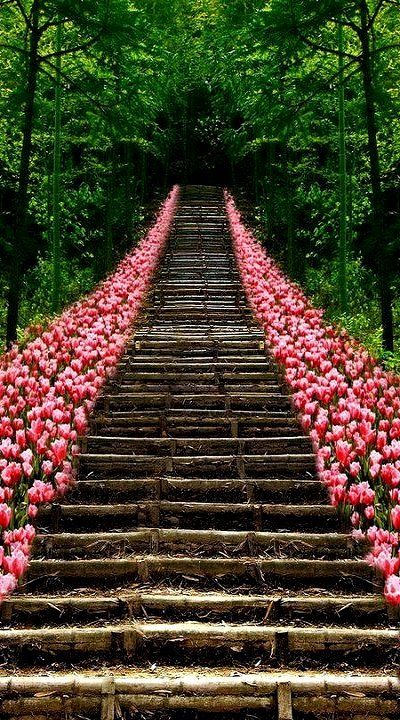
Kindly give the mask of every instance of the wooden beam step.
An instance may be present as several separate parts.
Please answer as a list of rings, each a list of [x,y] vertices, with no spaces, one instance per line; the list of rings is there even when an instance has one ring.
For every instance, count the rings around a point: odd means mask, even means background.
[[[299,431],[297,427],[283,421],[272,423],[268,422],[252,424],[242,424],[237,421],[219,417],[215,419],[209,418],[176,418],[164,417],[160,412],[159,417],[155,419],[147,418],[140,419],[118,418],[93,418],[91,424],[91,435],[112,436],[120,436],[138,438],[155,438],[159,437],[184,438],[226,437],[251,438],[257,433],[260,437],[271,438],[277,438],[283,436],[297,436]]]
[[[309,452],[311,446],[310,439],[302,435],[292,435],[273,437],[252,438],[248,437],[242,438],[232,437],[212,438],[190,437],[179,438],[163,437],[154,437],[142,438],[134,437],[89,435],[86,439],[87,455],[100,453],[118,455],[167,455],[172,457],[179,456],[198,456],[202,454],[215,456],[236,455],[260,455],[264,453],[270,456],[282,454]]]
[[[266,590],[278,587],[311,589],[317,587],[322,590],[332,588],[338,591],[349,593],[363,591],[367,593],[376,593],[381,587],[381,583],[375,581],[373,571],[363,560],[339,559],[334,560],[304,559],[225,558],[211,558],[161,555],[149,555],[145,554],[126,557],[69,560],[57,559],[32,560],[28,572],[29,588],[42,591],[47,587],[73,586],[84,587],[107,587],[135,581],[140,583],[161,580],[178,583],[180,587],[200,587],[202,583],[223,583],[225,587],[234,587],[239,584],[244,587],[262,587]]]
[[[221,391],[226,391],[225,401],[227,396],[234,393],[240,394],[252,393],[256,395],[264,394],[264,403],[269,407],[291,407],[291,400],[281,392],[278,384],[269,384],[265,382],[240,381],[236,384],[218,379],[218,377],[198,380],[194,378],[184,378],[183,374],[181,378],[167,378],[139,380],[135,383],[127,384],[121,383],[116,380],[108,386],[110,394],[115,398],[126,400],[128,395],[137,394],[153,394],[168,393],[172,395],[188,394],[192,396],[208,394],[220,395]]]
[[[118,591],[113,594],[83,594],[82,590],[68,595],[13,595],[4,601],[2,607],[3,624],[0,617],[0,624],[9,625],[10,621],[24,621],[35,625],[52,622],[68,621],[75,617],[82,620],[94,618],[164,616],[170,619],[197,619],[204,613],[207,619],[214,618],[221,620],[242,620],[246,618],[272,623],[283,620],[310,621],[317,623],[324,621],[338,625],[355,622],[359,625],[387,622],[390,611],[381,594],[365,594],[357,595],[333,594],[325,595],[319,591],[317,595],[305,594],[290,595],[274,594],[231,594],[220,592],[195,592],[187,593],[158,586],[155,590],[145,589]]]
[[[195,370],[192,372],[188,372],[179,368],[175,370],[163,370],[162,368],[158,370],[154,368],[152,371],[142,370],[127,372],[117,376],[112,381],[112,385],[119,384],[123,387],[128,386],[134,386],[145,382],[182,383],[183,380],[189,386],[194,382],[197,384],[206,383],[210,384],[215,383],[220,383],[225,385],[234,383],[240,386],[249,383],[252,385],[258,384],[266,392],[278,392],[281,385],[276,376],[272,372],[249,373],[233,373],[223,371],[219,372],[211,368],[206,372],[200,372]]]
[[[154,367],[150,370],[134,370],[118,376],[125,384],[133,384],[144,380],[155,381],[162,380],[166,382],[171,382],[182,381],[182,376],[190,385],[191,381],[202,382],[227,381],[232,382],[233,379],[238,383],[262,381],[265,385],[266,381],[268,386],[276,388],[279,384],[274,373],[264,371],[256,372],[226,372],[222,368],[220,372],[213,367],[208,367],[207,371],[201,372],[195,368],[190,373],[185,367],[168,370],[161,367],[158,369]]]
[[[150,474],[163,475],[175,475],[179,477],[195,478],[205,477],[218,478],[224,476],[228,478],[243,478],[247,476],[253,478],[283,477],[287,478],[302,477],[309,472],[312,478],[315,474],[315,456],[311,453],[300,453],[272,455],[225,455],[177,456],[171,457],[163,456],[110,454],[91,454],[83,453],[80,455],[79,478],[85,478],[90,473],[96,472],[96,477],[114,477],[122,472],[127,477],[146,477]]]
[[[145,410],[134,410],[129,411],[116,409],[106,415],[103,413],[94,416],[95,420],[114,421],[131,419],[146,422],[157,420],[163,417],[178,422],[194,421],[198,422],[207,421],[219,421],[230,422],[234,421],[246,425],[262,423],[267,423],[279,425],[283,424],[296,427],[299,433],[299,427],[297,419],[290,413],[285,410],[274,410],[256,413],[250,410],[219,409],[207,408],[202,409],[198,408],[172,408],[162,413],[158,410],[149,408]]]
[[[275,371],[269,370],[267,360],[259,362],[255,362],[251,360],[243,360],[239,362],[212,360],[211,356],[205,365],[204,357],[196,362],[188,358],[182,358],[179,362],[174,360],[167,362],[165,360],[147,361],[139,360],[133,355],[128,363],[120,363],[118,367],[119,373],[125,380],[137,379],[142,373],[154,375],[159,373],[176,375],[183,372],[198,375],[214,376],[218,373],[223,373],[223,378],[228,373],[230,378],[238,372],[241,375],[243,370],[248,371],[243,374],[259,372],[268,380],[276,380],[277,375]],[[201,369],[201,374],[197,371]]]
[[[305,479],[235,479],[217,478],[213,479],[201,478],[197,479],[167,477],[163,478],[134,478],[96,479],[80,480],[73,491],[72,502],[91,499],[101,503],[105,499],[109,502],[118,502],[118,498],[131,502],[137,499],[152,498],[175,500],[190,500],[211,499],[221,502],[241,501],[241,499],[266,502],[274,501],[292,503],[309,503],[326,501],[327,496],[326,489],[319,480]]]
[[[288,435],[299,436],[299,428],[296,419],[287,413],[265,413],[262,417],[256,413],[251,413],[241,416],[231,411],[190,409],[173,411],[145,410],[99,412],[91,418],[91,435],[102,435],[103,431],[109,436],[113,427],[117,428],[115,435],[143,437],[147,427],[151,436],[157,431],[169,436],[176,429],[193,427],[197,430],[192,437],[199,436],[201,429],[214,428],[213,436],[222,438],[227,436],[238,437],[244,435],[249,438],[275,436],[279,434],[283,436]],[[190,437],[190,432],[184,433]],[[124,427],[127,432],[123,432]]]
[[[20,666],[47,663],[50,656],[57,655],[58,660],[73,656],[77,662],[85,657],[101,657],[114,661],[119,658],[130,659],[139,665],[157,657],[159,661],[166,657],[171,661],[182,662],[184,653],[187,659],[202,656],[202,651],[213,649],[216,655],[210,653],[210,664],[236,652],[237,657],[245,658],[261,652],[263,665],[267,667],[286,659],[308,663],[317,658],[333,656],[340,666],[380,667],[381,662],[385,659],[388,669],[394,670],[400,657],[400,638],[397,630],[377,628],[318,628],[283,626],[237,625],[188,622],[177,623],[141,622],[92,628],[84,627],[0,630],[0,658],[18,658]],[[232,652],[232,645],[238,645]]]
[[[165,552],[201,552],[203,556],[211,556],[223,551],[228,556],[256,556],[305,557],[349,557],[364,555],[369,547],[369,541],[358,542],[346,533],[259,532],[212,530],[143,528],[128,532],[56,533],[38,534],[35,540],[34,549],[35,555],[57,558],[86,557],[94,557],[128,553],[137,549],[146,550],[150,553]]]
[[[110,513],[115,515],[120,514],[132,514],[137,507],[144,511],[148,508],[156,508],[162,511],[181,513],[191,512],[200,513],[249,513],[259,511],[266,516],[291,516],[303,518],[308,516],[315,517],[321,516],[328,517],[336,517],[337,512],[336,508],[330,505],[314,504],[316,505],[302,504],[289,505],[285,504],[259,504],[249,503],[183,502],[155,501],[149,500],[141,503],[131,504],[84,505],[64,504],[57,505],[62,513],[76,516],[86,514],[91,515],[94,511],[98,515]],[[39,511],[42,516],[51,511],[53,506],[42,506]]]
[[[260,391],[256,393],[247,391],[227,392],[223,394],[215,389],[215,385],[210,389],[214,392],[205,392],[203,387],[201,392],[188,394],[188,386],[182,386],[183,392],[179,393],[173,388],[164,387],[161,391],[153,391],[147,387],[140,393],[136,387],[135,392],[128,393],[119,391],[112,395],[110,388],[98,398],[96,408],[101,411],[116,410],[122,410],[128,407],[133,409],[152,409],[156,407],[171,409],[197,408],[202,409],[213,408],[221,410],[231,409],[235,410],[274,411],[291,410],[291,401],[282,394],[273,394]]]
[[[171,354],[162,356],[162,359],[159,358],[152,360],[153,354],[143,354],[139,351],[132,350],[131,354],[125,354],[122,358],[118,366],[121,372],[126,369],[128,370],[138,364],[142,364],[151,367],[156,367],[159,365],[171,365],[178,368],[182,365],[189,365],[195,367],[204,367],[212,364],[229,368],[238,367],[242,365],[273,367],[271,362],[267,356],[259,355],[240,356],[219,354],[216,356],[206,348],[201,353],[199,349],[192,352],[182,353],[182,355]]]
[[[230,348],[220,348],[212,342],[206,343],[186,343],[185,341],[168,344],[164,343],[158,346],[156,352],[154,348],[150,347],[138,340],[136,345],[130,346],[126,348],[126,352],[123,357],[123,361],[134,356],[147,357],[150,361],[156,354],[158,358],[174,358],[178,361],[182,358],[186,359],[190,357],[194,360],[210,357],[215,357],[220,358],[237,358],[238,349],[234,347]],[[242,358],[246,360],[258,359],[263,349],[257,345],[242,350]]]
[[[392,720],[398,717],[399,681],[396,675],[349,675],[337,673],[315,673],[311,675],[299,672],[242,673],[232,677],[227,667],[209,674],[200,668],[189,670],[176,668],[172,673],[164,668],[161,678],[137,670],[129,675],[121,676],[119,667],[112,675],[106,674],[87,675],[83,673],[72,675],[57,673],[50,676],[12,676],[0,679],[0,691],[3,698],[3,709],[5,720],[24,717],[59,718],[67,712],[84,713],[88,716],[106,718],[105,710],[112,705],[112,718],[117,705],[124,713],[150,712],[177,719],[182,712],[229,713],[245,710],[255,713],[268,711],[276,712],[278,695],[282,687],[290,687],[291,706],[294,712],[307,712],[307,717],[312,720],[334,715],[341,719],[368,717],[374,720]]]
[[[120,428],[124,427],[133,432],[140,431],[143,427],[170,429],[176,427],[193,426],[198,429],[210,426],[216,429],[220,428],[221,434],[226,430],[230,433],[232,427],[236,428],[236,435],[241,432],[247,432],[247,437],[263,437],[279,431],[283,436],[287,433],[299,435],[299,428],[296,419],[287,413],[270,412],[260,416],[253,412],[242,416],[231,411],[193,410],[189,409],[162,412],[153,410],[144,411],[138,410],[104,413],[99,413],[93,417],[91,422],[92,426],[97,428],[97,432],[92,434],[101,434],[98,429],[103,427],[108,429],[114,426]],[[225,437],[216,431],[213,436],[220,437]]]

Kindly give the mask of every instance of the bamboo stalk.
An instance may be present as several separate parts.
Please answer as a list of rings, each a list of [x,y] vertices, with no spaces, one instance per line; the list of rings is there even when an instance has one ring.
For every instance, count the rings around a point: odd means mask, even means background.
[[[347,274],[347,174],[346,151],[345,99],[344,70],[344,31],[343,24],[340,20],[338,23],[338,46],[339,54],[338,58],[339,72],[338,94],[339,140],[339,194],[340,204],[339,227],[339,292],[340,304],[342,313],[346,313],[348,309]]]

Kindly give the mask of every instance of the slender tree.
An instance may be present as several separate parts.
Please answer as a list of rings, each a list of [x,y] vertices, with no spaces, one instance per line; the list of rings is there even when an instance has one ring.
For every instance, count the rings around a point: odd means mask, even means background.
[[[381,14],[389,7],[400,10],[398,3],[391,0],[377,0],[369,6],[367,0],[322,0],[317,4],[309,0],[302,0],[295,4],[290,0],[273,0],[270,26],[283,38],[289,36],[289,47],[293,47],[293,38],[297,37],[299,41],[316,53],[339,58],[339,85],[344,83],[344,67],[341,63],[346,60],[348,66],[357,66],[361,74],[368,144],[369,170],[371,194],[372,229],[372,242],[376,255],[376,269],[379,286],[384,349],[391,351],[394,345],[393,332],[393,315],[390,265],[387,240],[383,231],[384,205],[382,187],[382,179],[378,141],[377,102],[372,60],[384,52],[400,46],[400,42],[384,43],[377,47],[375,37],[376,26]],[[329,27],[332,23],[347,27],[353,34],[353,45],[350,51],[329,43]],[[341,226],[340,239],[340,263],[342,276],[345,257],[345,234]],[[345,180],[343,145],[340,150],[341,158],[340,176]],[[345,214],[344,203],[344,188],[341,190],[341,209],[342,223]],[[341,297],[343,303],[345,284],[341,276]]]
[[[0,4],[0,10],[13,9],[25,27],[24,38],[28,38],[23,45],[3,45],[17,51],[26,57],[26,75],[23,79],[24,91],[24,99],[22,129],[22,139],[19,165],[14,228],[13,261],[10,265],[8,285],[7,332],[7,344],[11,344],[16,340],[24,262],[29,250],[29,217],[31,162],[33,145],[32,141],[35,122],[35,102],[39,74],[44,65],[54,68],[52,61],[61,56],[74,54],[88,49],[100,39],[106,27],[109,13],[108,0],[104,3],[98,15],[89,20],[88,15],[89,1],[85,0],[78,9],[70,0],[65,0],[62,4],[62,14],[58,3],[46,3],[42,0],[32,0],[28,8],[19,0],[10,0],[10,2]],[[77,29],[83,24],[89,31],[98,28],[89,39],[71,43],[63,49],[42,53],[40,48],[47,37],[48,32],[69,20]]]
[[[393,305],[391,283],[392,273],[389,268],[384,229],[384,207],[379,149],[378,144],[378,132],[375,91],[372,64],[371,35],[380,10],[384,3],[378,2],[371,16],[366,0],[360,0],[359,8],[360,20],[360,25],[357,31],[359,36],[362,50],[360,60],[365,102],[365,115],[368,139],[370,178],[372,193],[371,199],[372,219],[372,245],[376,252],[382,318],[383,338],[383,343],[386,350],[393,351],[394,347],[393,326]]]
[[[342,313],[346,313],[348,309],[347,286],[347,177],[346,154],[345,115],[344,43],[343,32],[343,24],[340,17],[338,25],[338,45],[339,53],[338,63],[339,67],[338,90],[339,122],[339,184],[340,206],[339,231],[339,288],[340,304]]]
[[[32,148],[32,138],[34,123],[34,116],[35,98],[40,61],[39,60],[39,43],[44,29],[40,26],[41,14],[41,0],[33,0],[29,15],[22,11],[29,39],[29,45],[27,61],[27,73],[24,105],[22,135],[22,143],[19,166],[14,230],[13,261],[10,265],[8,286],[7,339],[9,344],[16,340],[21,285],[23,264],[28,240],[30,167]]]
[[[61,54],[62,46],[62,23],[60,18],[56,28],[56,51],[55,100],[55,115],[54,138],[53,167],[53,207],[52,240],[53,281],[52,294],[52,308],[54,312],[58,312],[60,308],[61,288],[61,238],[60,215],[60,193],[61,171],[61,113],[62,81],[61,76],[62,58]]]

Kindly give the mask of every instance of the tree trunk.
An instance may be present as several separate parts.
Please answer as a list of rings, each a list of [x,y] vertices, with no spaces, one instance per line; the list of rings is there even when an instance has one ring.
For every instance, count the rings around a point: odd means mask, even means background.
[[[295,245],[295,223],[293,201],[293,186],[290,163],[290,150],[287,141],[285,139],[283,149],[283,158],[284,172],[286,216],[287,232],[287,264],[288,272],[291,278],[295,278],[296,270]]]
[[[141,168],[140,191],[140,206],[144,206],[147,195],[147,158],[145,150],[143,148],[141,158]]]
[[[125,145],[125,162],[126,166],[125,179],[125,205],[126,213],[125,218],[126,232],[129,243],[132,241],[134,205],[133,170],[133,157],[131,144],[128,141]]]
[[[170,159],[170,147],[168,143],[165,153],[164,166],[164,179],[163,186],[164,194],[166,194],[168,190],[169,184]]]
[[[353,162],[353,158],[352,154],[350,154],[348,166],[348,216],[347,239],[347,247],[351,249],[353,242],[353,229],[354,221],[353,214],[354,216],[353,201],[353,179],[354,173]]]
[[[275,220],[275,214],[273,205],[274,191],[274,174],[275,152],[276,149],[274,140],[268,143],[267,168],[266,178],[267,180],[267,203],[266,226],[267,235],[271,236],[272,238]]]
[[[339,288],[340,308],[342,313],[346,313],[348,309],[347,284],[347,249],[346,245],[347,235],[347,178],[346,155],[345,118],[344,68],[344,58],[343,53],[344,49],[343,26],[339,21],[338,28],[338,48],[340,53],[339,58],[339,88],[338,92],[339,118],[339,190],[340,202],[339,225]]]
[[[391,276],[388,265],[386,249],[383,242],[384,238],[384,207],[381,181],[380,162],[377,138],[377,126],[370,49],[368,22],[368,8],[366,0],[361,0],[360,7],[361,28],[360,33],[360,38],[362,49],[362,54],[360,63],[361,67],[366,110],[366,119],[368,139],[368,146],[370,165],[370,179],[372,191],[372,232],[373,246],[377,262],[383,336],[383,345],[385,350],[393,351],[394,346],[393,331],[393,312],[392,303]]]
[[[61,163],[61,95],[62,91],[61,84],[61,55],[56,56],[56,75],[55,98],[55,129],[54,146],[53,169],[53,252],[53,277],[52,300],[52,310],[57,313],[60,309],[61,285],[61,243],[60,220],[60,185]],[[60,21],[57,27],[56,32],[56,52],[60,53],[62,40],[62,25]]]
[[[23,264],[25,258],[28,239],[29,191],[31,156],[32,152],[32,138],[34,122],[34,112],[35,98],[39,65],[38,48],[40,39],[39,20],[39,0],[34,0],[31,13],[31,25],[29,49],[28,68],[25,96],[25,103],[22,134],[22,142],[18,178],[18,186],[16,202],[16,212],[14,230],[14,237],[13,260],[10,270],[9,279],[6,338],[8,347],[17,339],[17,332]]]
[[[236,187],[236,171],[235,164],[234,160],[232,156],[230,156],[230,168],[231,182],[233,190],[235,191]]]
[[[253,159],[254,162],[253,167],[253,174],[254,196],[254,200],[257,207],[259,203],[259,162],[258,151],[259,150],[255,149]]]
[[[110,167],[109,182],[106,191],[107,195],[106,204],[105,231],[104,264],[104,268],[105,274],[109,272],[112,266],[114,246],[114,209],[115,197],[116,181],[117,161],[114,141],[109,152],[108,162]]]
[[[188,168],[189,164],[188,157],[188,109],[187,104],[185,101],[183,120],[183,147],[184,169],[184,185],[188,184]]]

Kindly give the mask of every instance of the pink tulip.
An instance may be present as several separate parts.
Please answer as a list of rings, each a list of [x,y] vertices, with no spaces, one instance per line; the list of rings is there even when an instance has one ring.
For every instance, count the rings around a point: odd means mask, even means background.
[[[26,555],[20,550],[14,550],[10,556],[5,556],[3,559],[3,567],[6,573],[10,573],[18,580],[24,573],[26,569],[28,564]]]
[[[113,373],[126,344],[132,333],[132,329],[169,234],[180,190],[175,187],[162,207],[155,225],[131,253],[125,257],[111,276],[105,280],[89,295],[66,310],[45,329],[36,328],[37,335],[20,351],[16,346],[0,360],[0,527],[4,528],[3,543],[7,551],[4,558],[6,574],[0,574],[0,599],[15,587],[16,579],[24,570],[26,557],[34,537],[34,530],[31,525],[24,526],[27,517],[34,518],[38,511],[38,504],[63,496],[73,484],[75,476],[74,460],[79,451],[76,439],[87,431],[89,414],[93,409],[98,394],[109,376]],[[14,498],[27,496],[29,507],[19,507],[15,517],[22,525],[11,531],[6,530],[10,523]]]
[[[280,367],[293,394],[293,405],[299,413],[303,429],[309,433],[316,455],[316,467],[321,479],[327,485],[333,505],[349,504],[351,519],[357,535],[366,534],[373,544],[369,560],[386,573],[399,571],[396,557],[399,547],[398,534],[388,532],[389,525],[398,528],[398,490],[400,486],[400,379],[381,369],[364,348],[344,331],[326,324],[321,311],[313,307],[298,285],[290,281],[243,224],[232,198],[226,193],[226,207],[237,262],[249,304],[265,332],[267,345]],[[379,501],[379,514],[374,511]],[[374,525],[378,520],[383,528]]]
[[[400,605],[400,577],[393,574],[386,579],[384,592],[385,598],[390,605]]]
[[[6,504],[1,502],[0,507],[0,528],[4,529],[8,527],[11,519],[12,511],[10,507]]]
[[[400,530],[400,505],[396,505],[391,511],[391,521],[394,529],[396,530]]]
[[[0,575],[0,602],[11,593],[13,592],[17,585],[17,580],[12,573],[8,573],[4,575]]]

